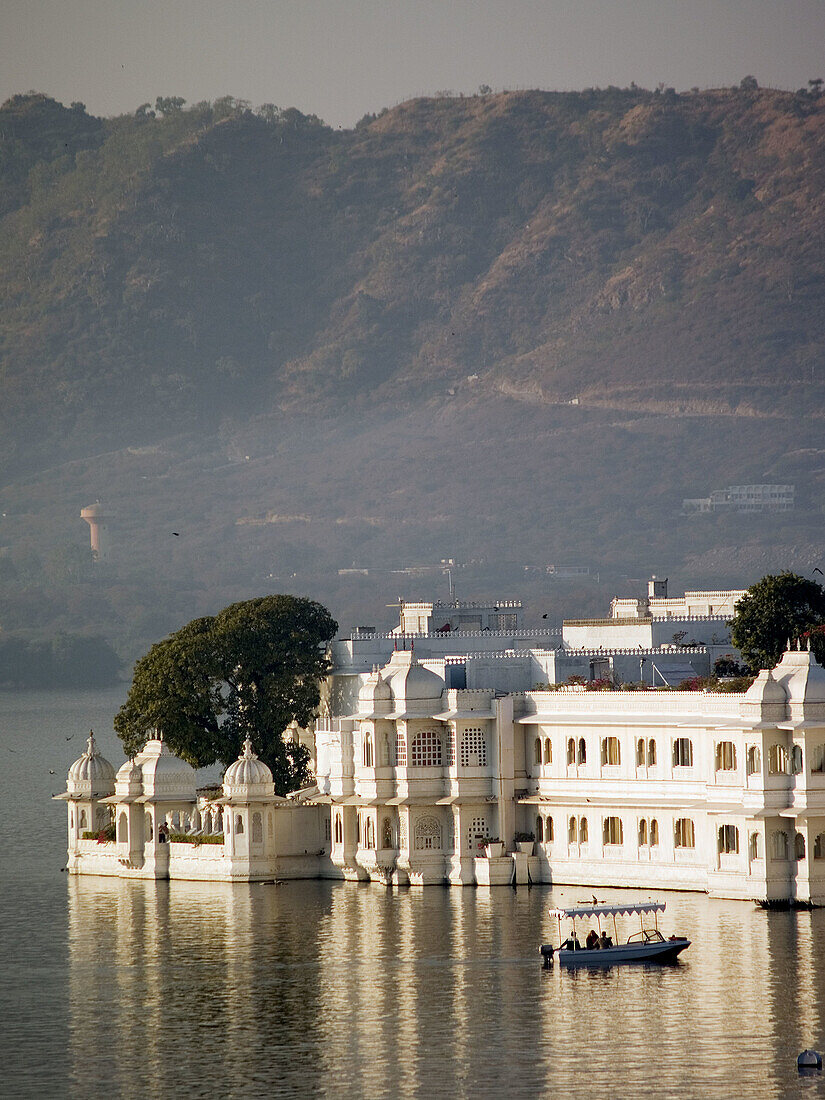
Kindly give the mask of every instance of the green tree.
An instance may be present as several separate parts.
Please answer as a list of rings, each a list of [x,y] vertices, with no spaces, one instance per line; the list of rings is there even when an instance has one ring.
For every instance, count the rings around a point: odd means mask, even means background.
[[[320,682],[330,669],[326,649],[338,626],[324,607],[309,599],[285,595],[273,595],[233,604],[216,615],[194,620],[153,647],[136,663],[132,687],[113,724],[128,754],[136,754],[154,729],[162,730],[170,749],[194,766],[201,767],[220,761],[227,765],[238,756],[244,737],[249,736],[258,755],[272,769],[276,792],[282,794],[302,786],[309,778],[309,754],[303,746],[283,739],[283,733],[293,720],[303,726],[311,720],[319,700]]]
[[[825,663],[825,636],[819,628],[825,624],[825,591],[819,584],[791,572],[775,575],[767,575],[748,589],[747,594],[737,602],[734,616],[729,622],[732,640],[742,653],[744,659],[752,671],[774,667],[784,650],[788,640],[807,635],[811,638],[811,646],[820,664]]]

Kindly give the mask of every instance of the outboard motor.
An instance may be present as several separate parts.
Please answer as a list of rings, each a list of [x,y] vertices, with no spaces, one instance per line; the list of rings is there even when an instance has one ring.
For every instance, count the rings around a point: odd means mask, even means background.
[[[549,944],[545,945],[540,945],[539,952],[543,960],[543,969],[552,969],[554,962],[554,947]]]

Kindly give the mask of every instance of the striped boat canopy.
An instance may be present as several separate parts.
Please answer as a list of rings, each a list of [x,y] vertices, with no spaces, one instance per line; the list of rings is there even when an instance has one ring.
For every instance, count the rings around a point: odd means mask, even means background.
[[[665,912],[666,902],[650,902],[620,905],[600,904],[584,905],[567,909],[550,909],[550,917],[573,919],[584,917],[593,917],[627,915]]]

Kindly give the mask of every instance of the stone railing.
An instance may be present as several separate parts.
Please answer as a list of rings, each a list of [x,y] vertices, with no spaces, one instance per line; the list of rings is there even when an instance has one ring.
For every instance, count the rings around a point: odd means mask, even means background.
[[[344,642],[354,640],[378,640],[415,641],[421,639],[448,639],[452,637],[471,638],[480,638],[501,637],[518,638],[560,636],[562,632],[557,628],[539,629],[531,628],[529,629],[465,631],[460,630],[442,631],[396,633],[392,632],[367,632],[353,631],[350,638],[340,639]],[[610,623],[614,620],[605,620]]]
[[[518,701],[518,716],[528,717],[532,712],[546,714],[554,710],[568,712],[572,706],[577,711],[616,715],[641,716],[661,713],[694,717],[704,715],[711,717],[738,717],[745,693],[720,693],[652,688],[642,690],[622,691],[612,690],[592,691],[566,688],[512,693]]]

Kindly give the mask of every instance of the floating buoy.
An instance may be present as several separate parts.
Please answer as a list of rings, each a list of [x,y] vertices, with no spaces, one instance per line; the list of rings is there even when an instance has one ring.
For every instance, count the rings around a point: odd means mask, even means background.
[[[807,1049],[799,1054],[797,1061],[799,1071],[821,1071],[823,1063],[822,1056],[818,1051]]]

